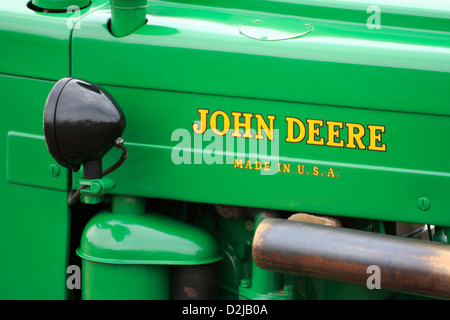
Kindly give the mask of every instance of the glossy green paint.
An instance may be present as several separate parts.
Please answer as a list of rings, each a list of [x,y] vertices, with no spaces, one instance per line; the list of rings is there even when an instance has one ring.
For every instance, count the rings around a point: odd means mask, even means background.
[[[449,118],[431,115],[321,106],[249,99],[114,87],[106,86],[107,90],[112,93],[127,114],[127,129],[124,136],[130,156],[120,169],[110,175],[117,185],[112,193],[151,197],[267,208],[367,218],[449,225],[447,209],[450,204],[446,191],[449,185],[448,149],[441,146],[446,143],[442,138],[450,128]],[[206,163],[212,158],[207,148],[213,142],[192,133],[191,125],[198,119],[197,108],[207,106],[213,111],[219,109],[231,114],[235,109],[244,112],[277,115],[276,125],[280,130],[280,163],[291,164],[290,174],[282,172],[271,175],[261,175],[262,171],[234,168],[233,156],[228,164],[226,155],[217,150],[215,164]],[[327,147],[283,142],[286,132],[285,116],[319,119],[332,119],[366,124],[371,123],[386,125],[384,141],[387,145],[387,152]],[[180,157],[174,146],[184,146],[190,163],[175,164],[173,158]],[[428,197],[432,203],[430,209],[422,212],[416,202],[422,197]],[[115,162],[119,154],[113,149],[104,160],[105,167]],[[315,165],[325,176],[313,176]],[[336,177],[327,177],[329,168],[333,168]],[[239,159],[253,159],[247,154],[239,154]],[[415,129],[439,127],[440,131]],[[181,128],[184,135],[177,135],[176,130]],[[212,176],[218,183],[208,183]],[[235,139],[234,151],[240,141]],[[299,173],[298,166],[302,166],[303,174]],[[368,144],[368,136],[363,140]],[[226,139],[221,141],[226,147]]]
[[[97,11],[83,19],[84,27],[75,30],[73,44],[73,75],[103,84],[216,95],[297,102],[333,106],[449,115],[446,102],[449,97],[444,84],[449,81],[449,33],[396,27],[384,24],[382,28],[372,30],[367,27],[366,20],[370,15],[363,11],[359,23],[327,20],[299,14],[295,16],[300,24],[307,23],[313,25],[313,31],[303,37],[282,41],[260,41],[248,38],[239,33],[240,27],[258,19],[269,19],[273,16],[265,12],[242,10],[238,8],[226,9],[209,6],[200,8],[194,4],[181,4],[174,2],[148,2],[148,23],[126,38],[116,40],[105,27],[111,14],[107,9]],[[82,54],[88,49],[95,50],[96,55],[88,56]],[[283,12],[286,19],[292,19],[292,12]],[[319,14],[322,8],[318,5],[315,9]],[[417,26],[428,25],[423,21]]]
[[[107,177],[96,179],[80,179],[80,185],[85,186],[80,192],[80,196],[79,200],[83,203],[88,204],[94,204],[101,203],[104,199],[105,195],[110,193],[114,189],[115,185],[113,181]]]
[[[44,137],[40,135],[33,135],[26,133],[10,131],[7,137],[7,161],[6,165],[7,171],[7,179],[9,183],[26,185],[34,187],[39,187],[64,191],[68,190],[68,174],[67,170],[59,165],[51,156],[42,151],[47,150]],[[30,161],[30,155],[33,155],[33,161]]]
[[[0,182],[0,201],[2,205],[0,214],[0,299],[64,299],[68,297],[66,286],[66,272],[69,256],[69,244],[70,212],[67,205],[68,175],[67,170],[60,168],[58,176],[54,177],[54,171],[48,168],[56,163],[49,155],[42,134],[42,107],[53,82],[0,75],[0,103],[2,114],[0,121],[0,148],[3,152],[0,158],[1,177]]]
[[[130,34],[146,23],[146,14],[147,0],[111,0],[111,17],[110,26],[111,32],[114,36],[118,37],[122,37],[126,36]]]
[[[107,2],[106,0],[92,0],[90,6],[79,11],[47,14],[31,10],[27,6],[28,0],[18,0],[12,1],[0,0],[0,37],[2,50],[0,50],[0,74],[5,74],[52,80],[58,80],[70,74],[70,40],[75,22],[81,19],[84,15],[97,9]]]
[[[69,176],[67,170],[61,167],[50,157],[44,140],[42,123],[44,106],[47,96],[55,81],[70,74],[70,38],[72,31],[73,22],[84,14],[101,6],[104,2],[93,0],[91,8],[74,13],[46,14],[29,9],[27,0],[10,1],[0,0],[0,107],[2,114],[0,121],[0,147],[3,152],[0,158],[0,201],[2,205],[0,212],[0,253],[2,262],[0,268],[0,299],[67,299],[69,295],[66,285],[67,274],[66,269],[69,263],[70,237],[70,211],[67,204],[67,193],[69,186]]]
[[[81,241],[80,248],[76,251],[80,257],[87,260],[112,264],[136,264],[159,265],[191,265],[211,263],[216,262],[221,259],[216,242],[210,234],[199,228],[160,214],[145,212],[145,199],[138,199],[126,197],[116,196],[112,200],[112,212],[102,212],[93,217],[86,226]]]
[[[90,6],[80,11],[68,13],[43,13],[29,10],[26,0],[0,1],[0,44],[5,50],[0,50],[0,106],[3,112],[0,121],[1,172],[0,251],[4,263],[0,266],[0,298],[67,299],[66,270],[73,232],[66,198],[71,177],[50,158],[43,139],[42,114],[46,97],[55,82],[64,76],[75,76],[103,85],[119,103],[128,120],[124,137],[130,156],[121,168],[110,175],[116,186],[111,192],[114,200],[119,196],[181,200],[185,203],[217,203],[391,221],[403,221],[450,226],[448,192],[450,184],[449,143],[449,121],[450,39],[447,7],[427,1],[427,7],[374,1],[220,1],[148,1],[146,24],[128,36],[118,37],[110,33],[111,8],[107,0],[93,0]],[[251,257],[251,232],[245,228],[248,221],[210,218],[201,221],[218,240],[219,250],[212,236],[187,222],[189,214],[182,208],[172,213],[182,219],[144,212],[143,204],[124,205],[115,201],[116,213],[100,212],[87,224],[80,248],[83,266],[83,297],[87,299],[169,299],[170,264],[208,263],[219,259],[221,298],[239,298],[239,290],[249,298],[272,298],[266,294],[272,283],[265,273],[253,272]],[[198,108],[217,110],[275,116],[281,164],[290,165],[290,171],[262,176],[261,171],[234,167],[234,158],[255,160],[248,139],[232,138],[235,147],[225,153],[207,137],[193,133],[192,125],[199,120]],[[386,126],[383,141],[387,147],[386,152],[309,145],[304,143],[286,143],[286,116],[302,119],[315,119]],[[308,279],[293,279],[309,287],[281,287],[289,295],[328,299],[342,296],[341,291],[348,288],[345,298],[385,298],[384,293],[368,293],[365,289]],[[278,41],[265,41],[266,33],[279,35],[294,22],[313,31],[301,36]],[[366,23],[372,12],[367,11],[369,4],[381,7],[381,29],[369,29]],[[260,40],[249,38],[241,28],[259,21],[271,29],[256,31]],[[113,149],[104,160],[105,167],[115,162],[120,154]],[[75,220],[85,217],[85,207],[77,207]],[[184,148],[185,163],[176,162],[181,155],[175,147]],[[73,187],[79,186],[80,173],[73,175]],[[428,211],[419,205],[424,197],[430,204]],[[168,245],[160,251],[149,244]],[[206,252],[201,254],[194,248],[200,244]],[[109,238],[89,237],[104,232]],[[338,177],[327,177],[330,167]],[[362,139],[366,146],[371,142],[366,134]],[[187,251],[175,251],[180,242]],[[246,145],[242,152],[237,146],[244,141]],[[250,285],[241,279],[253,279]],[[322,129],[320,137],[328,138]]]
[[[450,185],[449,146],[444,138],[450,127],[448,107],[449,91],[444,88],[450,79],[450,37],[448,33],[434,31],[443,25],[439,17],[421,30],[385,25],[379,30],[371,30],[366,25],[367,17],[359,23],[329,20],[299,16],[299,22],[312,24],[313,31],[301,37],[284,41],[257,41],[238,33],[241,26],[257,19],[267,19],[271,16],[264,12],[214,7],[199,7],[193,4],[149,1],[148,23],[126,38],[114,38],[105,26],[111,14],[107,8],[92,13],[83,20],[83,28],[75,30],[72,49],[74,75],[102,84],[117,100],[127,116],[127,129],[124,135],[130,156],[123,168],[113,174],[118,184],[113,193],[201,202],[248,206],[376,219],[449,225],[448,210],[450,203],[446,193]],[[212,149],[211,142],[193,133],[192,124],[199,119],[198,108],[224,111],[230,116],[233,111],[276,116],[274,128],[279,129],[279,159],[282,164],[290,165],[290,174],[282,173],[264,176],[259,171],[235,169],[233,162],[226,164],[224,151],[216,150],[216,157],[225,164],[208,164],[206,160]],[[319,146],[286,142],[286,116],[302,119],[316,119],[385,126],[384,140],[387,152]],[[191,163],[174,164],[174,146],[183,146]],[[425,196],[432,203],[429,210],[423,212],[417,205],[417,200]],[[244,154],[230,153],[245,161],[251,159],[248,145]],[[330,168],[339,173],[339,178],[327,178]],[[98,53],[88,58],[81,53],[89,49]],[[185,130],[189,137],[181,136],[177,129]],[[363,138],[366,147],[370,140],[367,134]],[[314,176],[314,167],[318,168],[320,176]],[[344,128],[340,133],[344,138],[348,131]],[[201,147],[194,141],[204,140]],[[320,136],[327,139],[323,128]],[[241,138],[234,138],[235,147]],[[212,176],[218,183],[210,184]],[[415,19],[427,19],[418,14]],[[319,5],[314,12],[321,13]]]
[[[245,1],[235,0],[224,1],[218,0],[178,0],[173,2],[203,6],[223,8],[231,10],[236,9],[263,12],[274,14],[308,17],[337,21],[355,23],[359,24],[367,20],[369,16],[376,12],[382,13],[382,26],[404,27],[421,30],[450,31],[450,28],[447,22],[449,16],[450,8],[449,4],[438,0],[432,1],[400,1],[378,0],[373,1],[369,0],[321,0],[317,1],[301,0],[280,0],[276,1],[264,0],[249,0]]]
[[[83,273],[83,280],[82,297],[89,300],[106,299],[149,299],[154,300],[169,299],[172,293],[171,288],[171,265],[194,265],[218,262],[222,257],[215,239],[207,232],[200,228],[160,214],[146,212],[146,200],[142,198],[115,196],[112,199],[112,212],[102,212],[93,217],[86,226],[77,253],[82,259]]]

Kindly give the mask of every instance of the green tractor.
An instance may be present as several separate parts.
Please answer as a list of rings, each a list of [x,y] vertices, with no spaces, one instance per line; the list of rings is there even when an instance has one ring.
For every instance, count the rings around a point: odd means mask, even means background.
[[[0,299],[175,300],[277,300],[446,299],[450,297],[450,103],[450,4],[441,1],[325,0],[0,0],[0,171]],[[266,310],[257,306],[248,312],[258,313]]]

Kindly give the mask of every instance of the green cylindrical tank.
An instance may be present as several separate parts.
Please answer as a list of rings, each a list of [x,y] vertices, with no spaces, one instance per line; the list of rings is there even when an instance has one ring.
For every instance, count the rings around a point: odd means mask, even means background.
[[[214,238],[206,231],[197,227],[169,217],[155,213],[146,213],[145,208],[145,199],[132,197],[114,196],[112,203],[112,210],[99,213],[90,220],[85,228],[77,254],[82,258],[82,298],[93,300],[116,299],[156,299],[160,300],[170,299],[172,294],[171,281],[171,265],[202,265],[216,262],[221,259],[218,247]]]
[[[100,263],[89,260],[83,259],[82,264],[82,299],[87,300],[165,300],[171,299],[170,276],[170,269],[168,266],[148,265],[124,265]]]

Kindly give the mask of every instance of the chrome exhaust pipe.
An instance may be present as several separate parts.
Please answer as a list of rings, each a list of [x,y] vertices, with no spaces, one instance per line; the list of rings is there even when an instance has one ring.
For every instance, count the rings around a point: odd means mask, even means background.
[[[340,281],[365,285],[369,277],[368,270],[369,266],[377,266],[380,271],[380,283],[381,289],[445,298],[450,298],[450,245],[441,243],[407,238],[343,228],[281,219],[267,218],[260,223],[255,233],[252,251],[254,262],[259,268],[275,271],[306,275]]]

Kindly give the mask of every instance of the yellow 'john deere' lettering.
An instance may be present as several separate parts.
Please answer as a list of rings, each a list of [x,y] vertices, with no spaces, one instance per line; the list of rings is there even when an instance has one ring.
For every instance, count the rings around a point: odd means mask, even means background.
[[[385,126],[369,124],[366,126],[358,123],[308,118],[304,120],[295,117],[285,116],[285,123],[286,133],[285,138],[285,142],[290,143],[300,143],[306,139],[305,144],[311,145],[386,152],[386,143],[383,142],[383,135],[385,132]],[[198,109],[199,120],[195,122],[192,126],[193,131],[197,134],[203,134],[209,127],[215,135],[223,136],[230,132],[232,137],[238,138],[257,139],[264,139],[263,131],[271,142],[274,138],[275,122],[276,118],[275,115],[265,115],[241,112],[231,112],[231,116],[222,110],[217,110],[211,113],[208,109]]]
[[[231,123],[233,123],[233,129],[232,136],[237,137],[263,139],[262,131],[264,131],[269,140],[273,141],[274,137],[273,133],[275,116],[273,115],[267,115],[267,122],[261,114],[234,112],[231,113],[233,120],[223,111],[217,110],[212,113],[209,120],[209,124],[211,129],[216,135],[223,136],[231,129]],[[206,117],[209,113],[209,109],[197,109],[200,116],[199,121],[195,122],[192,127],[194,132],[198,134],[202,134],[206,131],[208,122]],[[256,126],[257,128],[255,137],[251,132],[252,124],[252,118],[256,118]],[[217,119],[221,119],[221,127],[219,127]],[[239,132],[241,128],[244,129],[244,133]]]
[[[318,119],[306,119],[306,124],[300,119],[293,117],[285,117],[287,132],[285,141],[291,143],[297,143],[302,142],[307,136],[306,144],[324,146],[366,150],[379,151],[386,151],[386,144],[382,142],[382,136],[385,132],[385,126],[379,125],[367,125],[367,128],[361,124],[355,123],[346,123],[338,121],[325,121]],[[363,138],[368,132],[368,145],[364,144]]]

